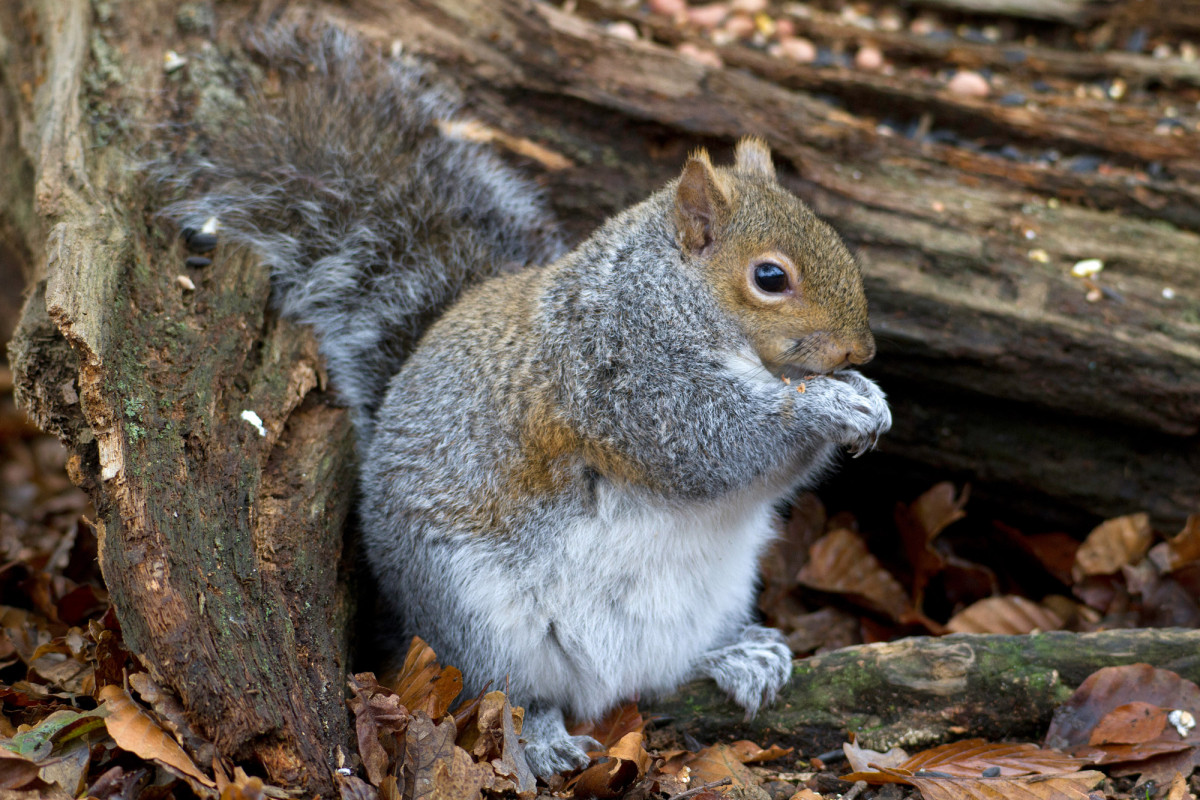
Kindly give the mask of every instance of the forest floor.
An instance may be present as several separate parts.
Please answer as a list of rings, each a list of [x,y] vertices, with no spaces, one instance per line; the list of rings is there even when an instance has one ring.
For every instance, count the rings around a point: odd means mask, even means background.
[[[805,90],[857,93],[885,105],[890,92],[926,90],[942,116],[970,120],[943,130],[931,115],[879,117],[878,134],[944,144],[993,159],[1000,169],[1035,171],[1051,165],[1079,175],[1153,177],[1178,141],[1200,132],[1200,14],[1188,3],[1113,3],[1084,0],[998,4],[1010,13],[973,11],[988,4],[945,1],[913,5],[736,0],[690,5],[684,0],[566,0],[562,7],[605,25],[613,36],[654,40],[709,65],[770,58],[782,65],[812,65]],[[771,800],[833,798],[1189,798],[1200,792],[1199,687],[1175,674],[1146,666],[1108,668],[1080,687],[1036,743],[964,741],[923,752],[872,753],[853,744],[825,753],[803,753],[765,741],[698,741],[628,705],[600,724],[579,727],[606,745],[590,768],[535,787],[516,742],[520,715],[499,692],[461,699],[458,673],[417,642],[397,674],[354,676],[348,710],[356,721],[357,752],[347,752],[337,780],[345,798],[520,796],[709,798],[719,795]],[[906,636],[1200,626],[1200,512],[1181,529],[1159,530],[1139,507],[1094,526],[1067,528],[989,503],[975,510],[966,483],[933,482],[914,492],[910,482],[850,493],[836,483],[830,492],[804,495],[791,507],[775,549],[763,563],[762,617],[785,633],[797,657]],[[46,798],[284,797],[289,795],[219,758],[122,644],[120,628],[97,567],[92,504],[67,476],[66,453],[55,439],[34,429],[11,403],[11,374],[1,370],[0,386],[0,788]],[[1065,156],[1045,143],[1035,106],[1070,124],[1071,139],[1094,141],[1096,154]],[[1104,280],[1103,264],[1084,259],[1071,267],[1086,303],[1120,301]],[[1031,237],[1027,258],[1039,262],[1046,254]]]

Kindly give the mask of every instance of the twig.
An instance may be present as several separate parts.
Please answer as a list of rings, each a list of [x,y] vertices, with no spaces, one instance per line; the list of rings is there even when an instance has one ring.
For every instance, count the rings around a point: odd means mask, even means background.
[[[842,796],[842,800],[855,800],[868,786],[867,781],[858,781]]]
[[[726,778],[704,784],[700,786],[689,789],[677,795],[673,796],[672,800],[683,800],[700,794],[710,789],[721,787],[732,783],[732,778]]]

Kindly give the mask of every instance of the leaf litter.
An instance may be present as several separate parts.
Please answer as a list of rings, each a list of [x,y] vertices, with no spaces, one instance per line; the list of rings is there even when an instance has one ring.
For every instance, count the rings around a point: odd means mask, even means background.
[[[893,510],[893,528],[862,529],[850,513],[829,514],[815,494],[798,497],[775,552],[764,559],[760,609],[768,621],[784,629],[798,655],[912,634],[958,631],[1013,633],[1055,629],[1083,631],[1142,624],[1164,615],[1197,624],[1197,575],[1200,571],[1200,514],[1173,536],[1152,530],[1144,514],[1117,518],[1082,536],[1056,531],[1025,532],[996,521],[993,530],[1017,564],[1000,569],[973,561],[954,534],[970,515],[968,488],[943,483]],[[158,685],[126,649],[95,564],[95,544],[87,498],[58,473],[26,469],[0,474],[7,496],[23,498],[22,515],[0,514],[0,584],[5,602],[0,613],[0,788],[39,797],[160,798],[171,796],[253,800],[294,796],[218,756],[215,747],[191,728],[179,699]],[[354,720],[355,745],[335,777],[341,797],[359,799],[592,797],[811,800],[854,790],[813,757],[765,742],[696,742],[655,727],[633,701],[572,732],[594,736],[603,746],[586,769],[539,784],[528,770],[521,740],[523,713],[499,690],[462,698],[462,674],[416,639],[399,669],[380,678],[366,672],[348,677],[347,707]],[[1185,799],[1198,761],[1197,687],[1168,671],[1137,664],[1096,673],[1060,708],[1043,745],[967,740],[916,753],[873,754],[848,743],[842,778],[862,781],[861,797],[992,798],[1088,797],[1103,776],[1082,767],[1101,766],[1109,775],[1102,796],[1127,797],[1117,786],[1154,781],[1163,797]],[[40,449],[42,457],[19,456],[18,463],[55,462],[53,440],[25,426],[9,426],[2,448]],[[1029,591],[1020,578],[1035,573],[1042,576],[1043,592]]]

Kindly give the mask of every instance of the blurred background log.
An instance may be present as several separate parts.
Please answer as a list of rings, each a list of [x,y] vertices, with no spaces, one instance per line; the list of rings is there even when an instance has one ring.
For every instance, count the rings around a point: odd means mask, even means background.
[[[387,27],[409,49],[434,59],[465,88],[472,110],[508,134],[535,142],[571,163],[534,159],[564,220],[579,235],[672,176],[689,148],[703,144],[724,158],[737,137],[750,132],[765,137],[777,155],[784,181],[829,219],[857,249],[865,268],[881,353],[867,371],[881,381],[895,405],[896,427],[881,445],[881,455],[844,470],[834,489],[897,479],[954,476],[974,483],[976,498],[1074,526],[1134,510],[1148,510],[1158,524],[1175,529],[1200,499],[1200,132],[1156,133],[1154,114],[1093,99],[1019,106],[951,94],[937,83],[840,67],[813,69],[741,46],[707,47],[725,66],[703,64],[653,42],[609,36],[605,25],[626,20],[666,44],[703,43],[670,21],[610,1],[580,0],[576,9],[595,25],[541,3],[397,2]],[[1014,93],[1031,79],[1061,81],[1104,68],[1125,70],[1119,53],[1103,68],[1092,53],[1063,52],[1055,59],[1007,61]],[[916,53],[916,57],[971,66],[981,55],[971,49]],[[1160,80],[1195,84],[1196,63],[1162,68]],[[1070,273],[1075,262],[1103,259],[1105,271],[1087,281]],[[1004,157],[1004,145],[1034,154],[1055,150],[1054,163]],[[907,125],[944,131],[940,137],[898,135]],[[1132,80],[1148,80],[1149,58],[1142,58]],[[859,30],[855,41],[873,41],[873,33]],[[965,146],[979,136],[986,146]]]

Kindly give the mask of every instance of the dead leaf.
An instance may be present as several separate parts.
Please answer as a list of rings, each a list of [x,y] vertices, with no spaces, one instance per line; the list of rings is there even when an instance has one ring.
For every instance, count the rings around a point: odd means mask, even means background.
[[[205,764],[211,763],[217,754],[213,744],[196,733],[191,726],[181,702],[172,694],[162,689],[147,672],[136,672],[128,675],[128,683],[138,694],[142,701],[150,706],[166,730],[172,734],[184,747],[186,751],[194,754],[194,762]]]
[[[686,764],[691,770],[693,784],[706,784],[729,778],[733,787],[757,786],[759,779],[742,763],[736,751],[726,745],[719,744],[705,748],[686,759]]]
[[[1047,744],[1091,760],[1098,764],[1113,764],[1112,774],[1141,773],[1140,781],[1153,780],[1160,784],[1166,784],[1177,770],[1189,774],[1200,762],[1200,729],[1193,729],[1183,738],[1170,726],[1165,726],[1157,739],[1130,744],[1119,743],[1093,746],[1089,743],[1099,723],[1119,707],[1138,702],[1169,709],[1181,709],[1200,717],[1200,687],[1173,672],[1154,668],[1146,663],[1104,668],[1090,675],[1070,698],[1056,710],[1046,735]]]
[[[964,508],[969,496],[969,485],[965,485],[957,497],[954,484],[947,482],[941,482],[932,487],[915,500],[908,508],[913,517],[925,533],[926,541],[932,541],[948,526],[966,516]]]
[[[460,671],[453,666],[441,667],[437,662],[435,653],[422,639],[414,636],[402,667],[396,674],[383,676],[379,683],[400,697],[400,703],[412,713],[422,711],[437,721],[445,716],[452,702],[462,692],[462,676]]]
[[[644,731],[646,723],[635,702],[631,702],[614,709],[602,719],[596,722],[585,722],[571,726],[569,732],[574,736],[590,736],[598,741],[606,750],[614,745],[629,733],[636,732],[640,733]]]
[[[977,777],[985,770],[997,767],[1000,771],[999,778],[1033,774],[1058,774],[1079,770],[1088,761],[1053,750],[1047,750],[1030,743],[990,743],[980,739],[970,739],[938,746],[918,753],[896,764],[877,771],[857,771],[841,779],[849,781],[865,780],[871,783],[895,782],[897,772],[914,775],[927,771],[958,777]],[[863,762],[860,754],[850,762],[856,764]],[[873,761],[872,766],[884,766]]]
[[[99,798],[103,800],[114,797],[119,798],[131,797],[135,794],[133,790],[150,771],[148,768],[136,769],[127,772],[121,766],[116,766],[107,770],[96,779],[87,789],[87,798]]]
[[[1200,561],[1200,513],[1189,516],[1181,533],[1167,541],[1154,546],[1149,552],[1149,558],[1162,573],[1171,572],[1192,563]]]
[[[519,797],[530,798],[536,795],[536,780],[529,767],[524,755],[524,749],[518,740],[524,713],[514,710],[503,692],[495,691],[487,694],[481,699],[475,719],[475,724],[458,736],[458,745],[473,755],[477,761],[490,763],[498,778],[508,781],[512,787],[498,784],[493,788],[497,791],[515,791]]]
[[[1200,596],[1191,591],[1176,580],[1176,575],[1182,575],[1186,567],[1173,573],[1163,574],[1146,558],[1134,565],[1122,567],[1121,573],[1130,594],[1141,598],[1137,606],[1139,627],[1178,627],[1193,628],[1200,627]]]
[[[1063,628],[1063,620],[1055,613],[1023,597],[1014,594],[983,599],[954,615],[945,625],[948,630],[955,633],[986,633],[1020,635],[1036,631],[1057,630]]]
[[[216,783],[201,772],[174,739],[134,702],[122,687],[111,685],[100,690],[99,697],[109,714],[104,721],[109,734],[120,748],[143,758],[157,762],[209,789],[215,789]]]
[[[630,732],[605,752],[606,759],[586,768],[568,787],[572,787],[575,798],[612,798],[621,795],[646,773],[650,765],[650,757],[643,745],[643,734],[639,732]]]
[[[1172,780],[1166,796],[1165,800],[1195,800],[1195,796],[1188,789],[1186,780],[1184,776],[1181,772],[1176,772]]]
[[[862,643],[859,617],[847,611],[829,606],[813,612],[800,614],[784,620],[775,620],[785,632],[788,646],[795,653],[800,655],[831,650]]]
[[[730,746],[742,763],[758,763],[770,761],[787,756],[794,752],[794,748],[784,748],[774,744],[764,749],[750,740],[740,740],[733,742]]]
[[[763,585],[760,595],[760,606],[768,616],[770,622],[775,623],[774,609],[796,586],[796,576],[806,560],[811,546],[824,534],[827,517],[826,510],[818,497],[809,491],[798,496],[792,503],[788,520],[782,527],[782,533],[768,548],[760,560],[760,571]]]
[[[1032,800],[1088,800],[1089,790],[1103,780],[1104,774],[1094,771],[1059,775],[1044,775],[994,778],[964,777],[940,778],[935,777],[911,776],[906,782],[918,788],[926,800],[1013,800],[1017,798]]]
[[[369,784],[356,776],[343,774],[335,771],[334,775],[339,794],[340,800],[377,800],[377,793]]]
[[[20,789],[38,778],[40,768],[38,764],[28,758],[6,749],[0,748],[0,789],[7,790]]]
[[[1106,521],[1092,531],[1076,553],[1072,576],[1077,582],[1089,576],[1114,574],[1124,565],[1135,563],[1146,554],[1152,541],[1152,534],[1147,513],[1139,513]]]
[[[881,767],[895,767],[905,762],[909,757],[908,753],[900,747],[894,747],[885,753],[881,753],[862,747],[855,741],[843,743],[843,750],[852,769],[856,773],[869,771],[871,764]]]
[[[1120,706],[1139,701],[1166,708],[1182,708],[1196,715],[1200,710],[1200,687],[1173,672],[1157,669],[1147,663],[1101,668],[1088,677],[1067,701],[1062,704],[1055,712],[1045,738],[1046,745],[1063,750],[1088,743],[1093,731],[1101,719]],[[1200,731],[1193,731],[1192,736],[1200,736]]]
[[[57,756],[51,759],[42,766],[39,775],[46,782],[56,784],[72,797],[79,797],[86,788],[87,773],[91,762],[91,748],[86,741],[75,741],[71,746],[66,748]]]
[[[355,717],[357,741],[364,768],[372,785],[379,786],[389,773],[389,766],[399,755],[399,745],[396,736],[404,731],[410,718],[408,711],[400,702],[399,696],[379,684],[372,673],[359,673],[348,681],[353,694],[348,704]]]
[[[998,521],[993,521],[993,527],[1034,560],[1051,575],[1066,586],[1070,586],[1073,582],[1071,572],[1080,543],[1076,538],[1066,533],[1054,532],[1035,534],[1027,534],[1015,528]]]
[[[809,559],[797,576],[799,583],[814,589],[844,595],[895,620],[899,620],[911,611],[908,595],[900,584],[869,551],[863,539],[848,529],[840,528],[829,533],[816,542],[810,550]]]
[[[457,729],[452,718],[447,718],[438,725],[424,712],[416,712],[408,724],[405,736],[405,750],[402,762],[407,796],[411,792],[411,800],[469,800],[480,797],[483,789],[491,786],[495,779],[494,771],[489,764],[477,764],[465,750],[455,744]]]
[[[1133,702],[1115,708],[1101,719],[1091,733],[1088,744],[1097,747],[1113,744],[1136,744],[1151,741],[1159,737],[1166,725],[1169,710],[1144,702]]]

